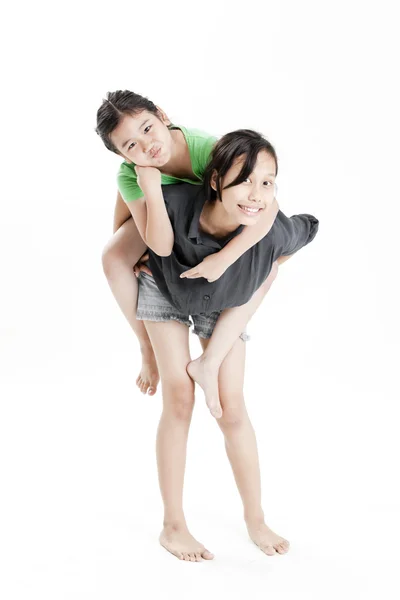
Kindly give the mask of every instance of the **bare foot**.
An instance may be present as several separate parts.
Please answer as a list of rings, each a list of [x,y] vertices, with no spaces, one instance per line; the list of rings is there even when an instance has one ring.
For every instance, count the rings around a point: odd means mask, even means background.
[[[199,562],[203,560],[212,560],[215,556],[210,552],[190,534],[186,526],[179,527],[175,526],[165,526],[160,535],[159,540],[162,546],[171,553],[181,560],[184,560],[194,562]]]
[[[277,553],[282,554],[286,553],[289,549],[290,544],[287,540],[274,533],[265,523],[258,523],[255,525],[247,523],[247,526],[250,537],[255,544],[264,552],[268,555],[273,555]]]
[[[201,356],[187,365],[187,372],[192,379],[201,386],[204,392],[207,405],[212,415],[216,418],[220,418],[222,415],[222,409],[219,398],[218,381],[218,369],[206,362]]]
[[[154,352],[151,346],[141,346],[142,360],[142,367],[139,375],[135,383],[143,394],[154,395],[156,392],[159,381],[159,373]]]

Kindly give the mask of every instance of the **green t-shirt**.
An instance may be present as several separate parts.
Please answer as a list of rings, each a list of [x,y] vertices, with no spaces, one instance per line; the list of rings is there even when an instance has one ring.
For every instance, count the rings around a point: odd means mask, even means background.
[[[201,185],[203,179],[205,168],[208,162],[211,151],[216,139],[215,137],[196,129],[187,129],[182,126],[177,126],[173,125],[172,128],[181,130],[187,142],[193,171],[198,180],[182,179],[161,173],[161,184],[172,184],[183,181],[197,185]],[[135,164],[124,161],[120,167],[117,177],[118,188],[123,198],[126,203],[136,200],[142,197],[143,193],[137,182],[137,176],[134,168]]]

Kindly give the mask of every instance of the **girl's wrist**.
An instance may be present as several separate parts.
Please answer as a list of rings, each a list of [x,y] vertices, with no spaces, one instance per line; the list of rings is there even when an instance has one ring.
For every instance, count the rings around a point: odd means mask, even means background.
[[[161,183],[153,182],[143,185],[142,190],[146,198],[146,201],[155,197],[158,197],[161,191],[162,191],[161,187]]]

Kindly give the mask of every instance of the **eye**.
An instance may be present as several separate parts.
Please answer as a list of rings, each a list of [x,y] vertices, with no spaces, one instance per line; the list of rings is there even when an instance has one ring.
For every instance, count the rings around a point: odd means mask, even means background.
[[[275,184],[273,184],[273,183],[269,181],[265,181],[264,184],[265,185],[268,187],[269,187]]]
[[[128,151],[132,149],[136,144],[137,143],[132,142],[128,147]]]
[[[146,133],[148,133],[152,127],[152,125],[150,125],[146,127],[144,131]]]

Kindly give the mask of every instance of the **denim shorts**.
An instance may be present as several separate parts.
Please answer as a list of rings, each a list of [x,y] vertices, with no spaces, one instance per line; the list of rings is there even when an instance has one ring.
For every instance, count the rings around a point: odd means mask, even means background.
[[[180,312],[164,297],[157,286],[153,277],[142,271],[141,271],[138,279],[139,289],[137,309],[137,320],[157,322],[166,322],[173,320],[181,323],[189,327],[193,326],[193,333],[204,339],[209,339],[213,332],[216,323],[219,316],[222,311],[214,311],[207,315],[187,315]],[[250,338],[245,331],[239,337],[244,341],[248,341]]]

